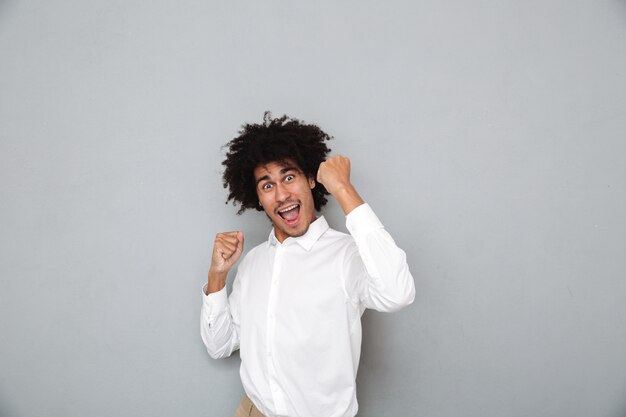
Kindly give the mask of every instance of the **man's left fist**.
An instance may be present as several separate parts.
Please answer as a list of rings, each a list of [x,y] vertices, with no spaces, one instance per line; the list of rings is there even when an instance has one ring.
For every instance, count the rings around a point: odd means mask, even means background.
[[[317,174],[317,181],[322,184],[331,195],[335,195],[339,190],[351,187],[350,178],[350,160],[346,157],[339,155],[335,155],[320,164]]]

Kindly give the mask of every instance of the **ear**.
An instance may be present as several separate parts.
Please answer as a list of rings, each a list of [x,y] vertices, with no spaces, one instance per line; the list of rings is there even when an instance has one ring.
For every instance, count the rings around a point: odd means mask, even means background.
[[[308,180],[310,188],[313,189],[316,185],[315,179],[313,177],[309,177]]]

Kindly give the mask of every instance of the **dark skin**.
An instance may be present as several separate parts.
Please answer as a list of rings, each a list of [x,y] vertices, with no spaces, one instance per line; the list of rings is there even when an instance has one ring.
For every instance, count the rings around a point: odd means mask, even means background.
[[[346,215],[364,202],[350,181],[350,160],[340,155],[335,155],[319,165],[316,179],[305,177],[296,165],[274,162],[260,166],[255,169],[255,176],[259,200],[268,216],[272,221],[276,237],[281,243],[290,236],[299,236],[306,233],[311,222],[316,219],[311,190],[315,185],[315,180],[322,184],[337,201]],[[211,264],[208,274],[207,295],[224,289],[228,273],[243,254],[244,236],[242,231],[217,233],[214,243]],[[299,204],[299,213],[297,219],[285,221],[278,212],[294,205]]]

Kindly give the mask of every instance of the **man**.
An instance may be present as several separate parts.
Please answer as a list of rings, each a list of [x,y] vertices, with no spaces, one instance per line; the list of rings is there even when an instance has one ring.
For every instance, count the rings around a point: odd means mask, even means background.
[[[358,411],[355,382],[361,347],[361,316],[366,307],[390,313],[413,302],[415,292],[413,279],[409,271],[404,252],[397,247],[369,206],[365,204],[350,181],[350,161],[339,155],[326,159],[330,150],[324,142],[331,138],[318,127],[284,116],[275,120],[266,112],[263,124],[245,124],[238,137],[229,142],[223,177],[224,187],[229,189],[228,199],[240,205],[239,213],[252,208],[265,212],[273,226],[267,241],[252,249],[239,265],[231,294],[227,297],[225,286],[227,274],[243,253],[244,237],[241,231],[218,233],[215,240],[201,314],[201,335],[209,354],[215,358],[227,357],[239,347],[241,360],[240,374],[246,394],[234,416],[353,417]],[[346,223],[350,235],[330,229],[324,217],[316,215],[331,194],[346,214]]]

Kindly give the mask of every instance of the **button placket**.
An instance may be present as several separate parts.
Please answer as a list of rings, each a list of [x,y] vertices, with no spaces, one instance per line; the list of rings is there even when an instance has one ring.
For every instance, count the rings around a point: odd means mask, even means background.
[[[280,280],[279,279],[282,267],[282,258],[284,249],[282,245],[278,244],[275,253],[269,294],[268,301],[266,322],[267,336],[267,344],[266,348],[267,354],[267,365],[270,389],[274,404],[278,413],[281,414],[284,412],[285,406],[282,396],[282,392],[279,387],[274,362],[273,348],[275,345],[275,314]]]

